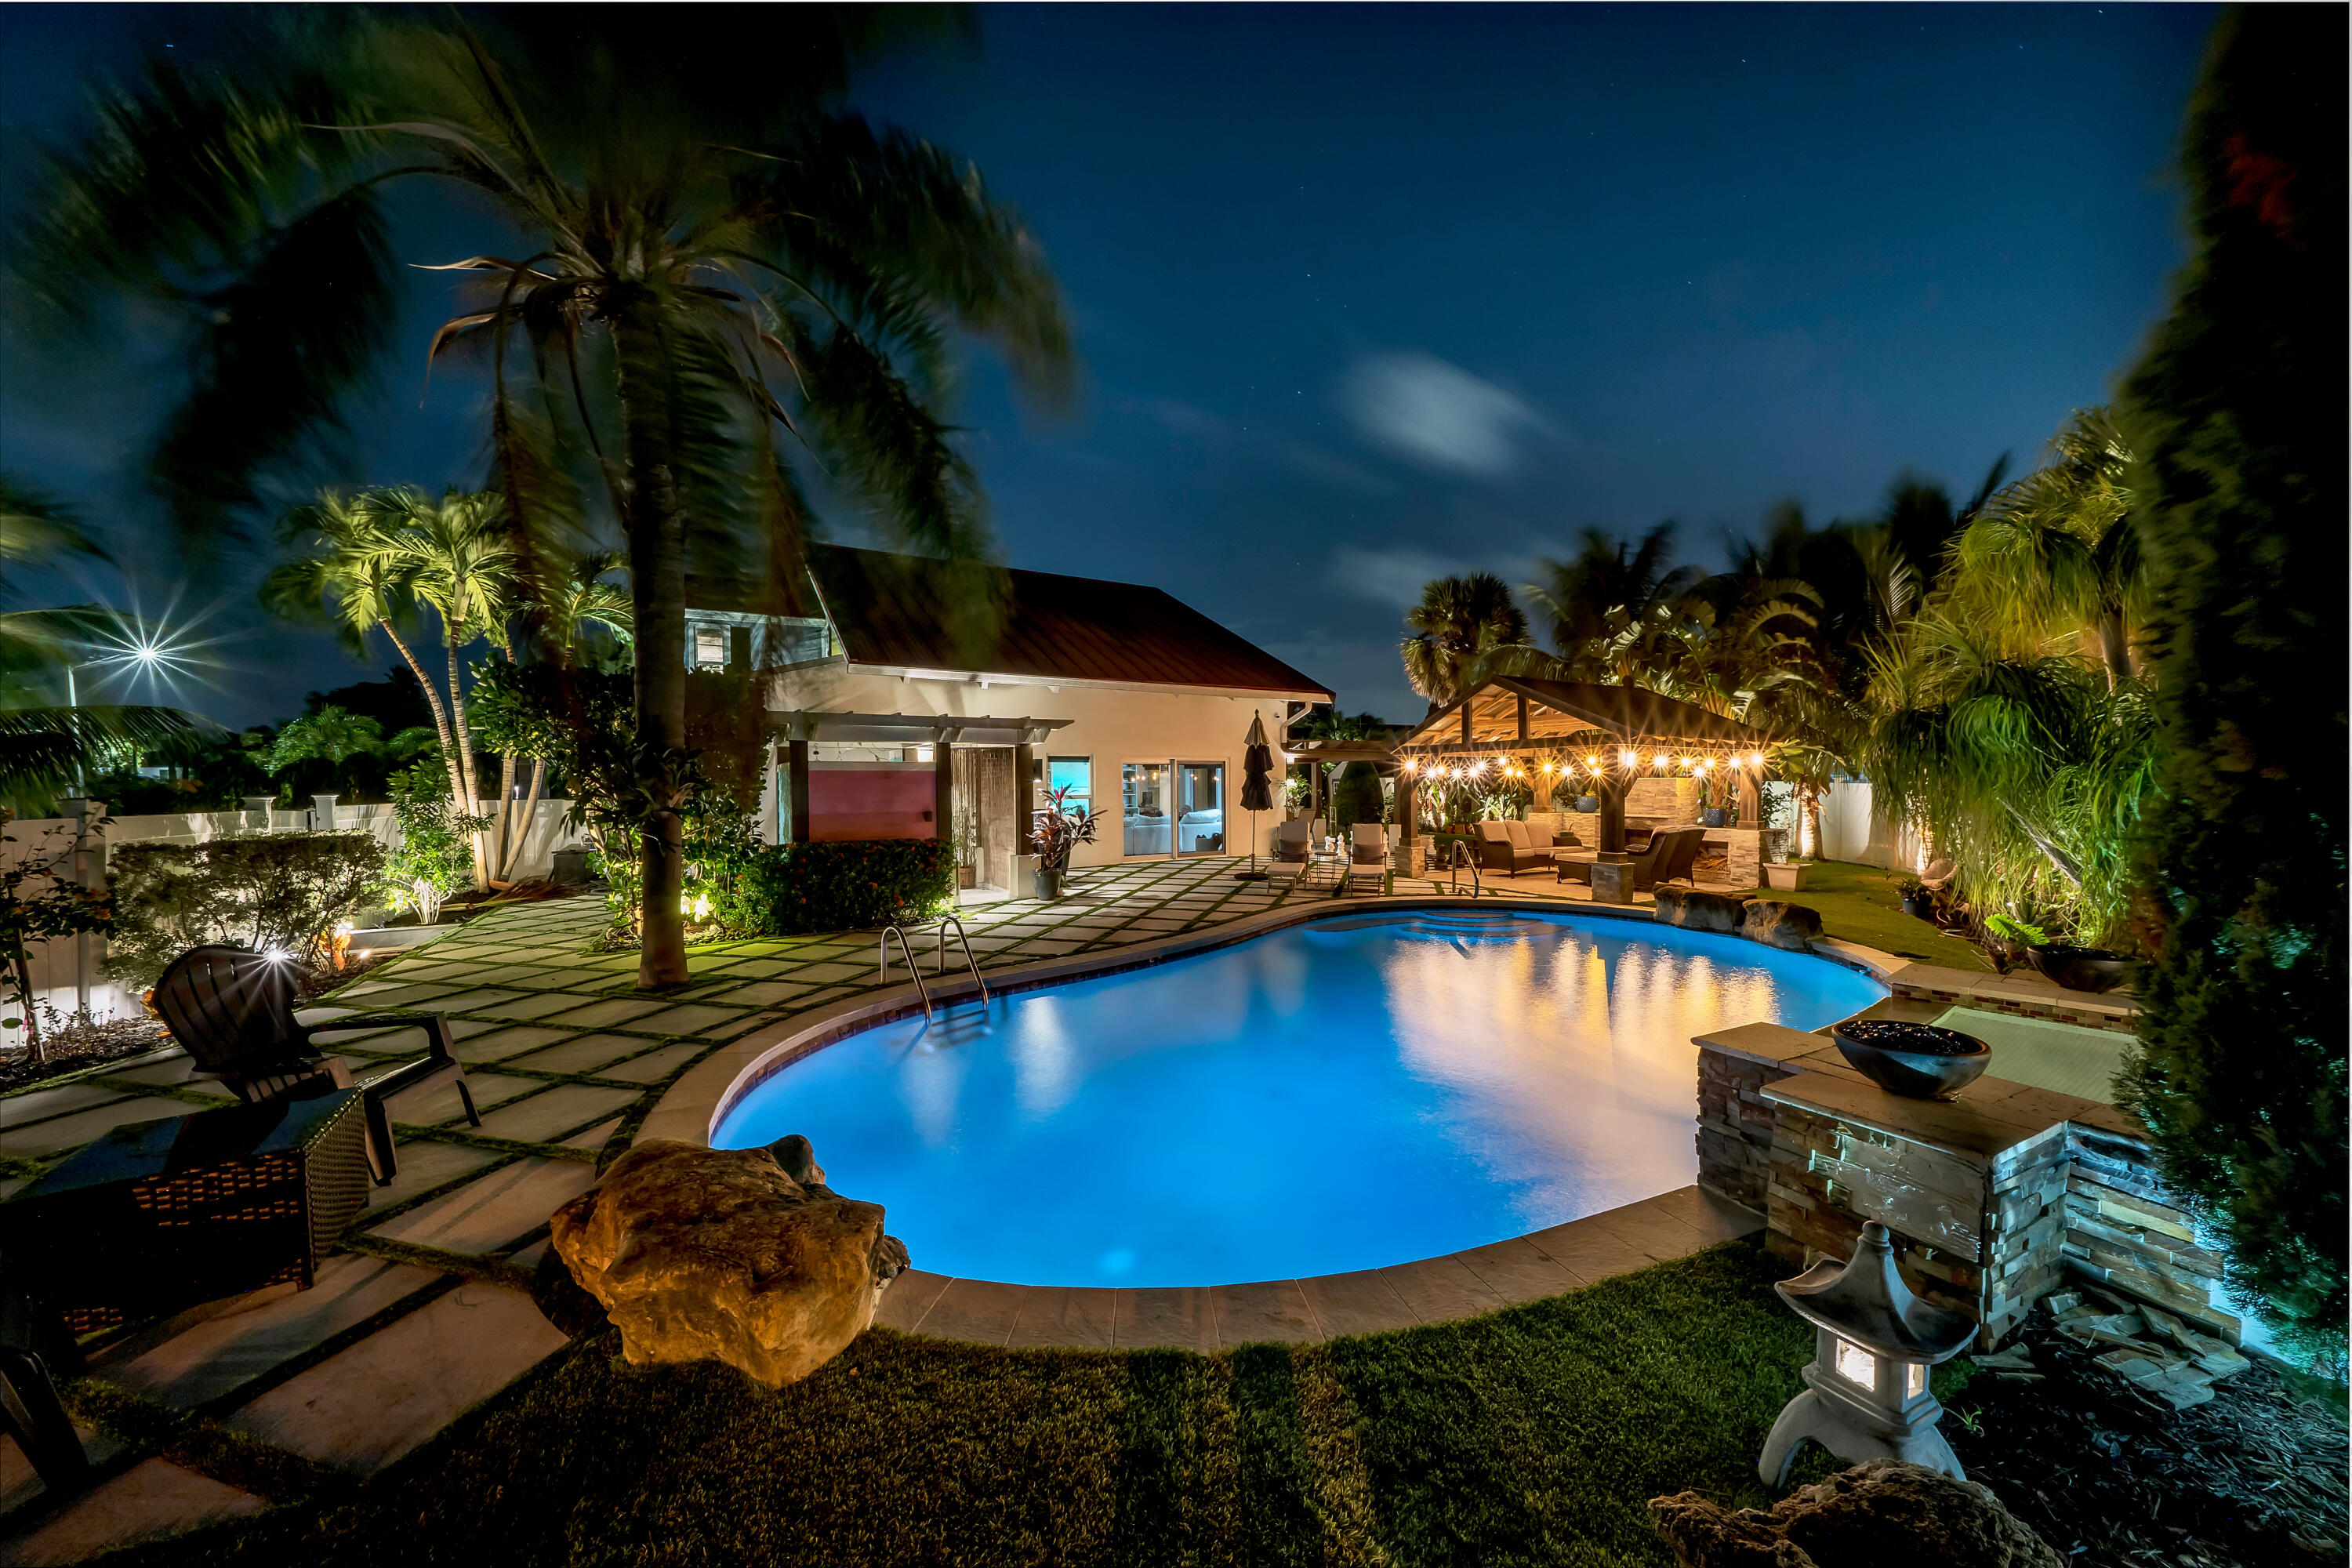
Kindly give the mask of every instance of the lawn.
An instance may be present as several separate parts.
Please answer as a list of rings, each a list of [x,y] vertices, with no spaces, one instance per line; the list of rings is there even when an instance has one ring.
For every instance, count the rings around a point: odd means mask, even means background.
[[[772,1392],[720,1365],[629,1368],[609,1332],[576,1342],[532,1377],[383,1475],[352,1489],[109,1561],[123,1563],[553,1564],[1669,1564],[1644,1509],[1649,1497],[1695,1488],[1732,1503],[1765,1503],[1751,1468],[1772,1417],[1795,1390],[1812,1338],[1769,1290],[1788,1270],[1745,1240],[1576,1292],[1472,1321],[1309,1346],[1255,1345],[1210,1358],[1181,1352],[1008,1352],[873,1331],[811,1380]]]
[[[1825,934],[1903,956],[1957,968],[1989,971],[1991,967],[1973,942],[1940,934],[1935,925],[1901,911],[1898,889],[1907,874],[1843,862],[1811,862],[1805,889],[1790,895],[1761,890],[1755,897],[1785,898],[1819,910],[1822,918]]]

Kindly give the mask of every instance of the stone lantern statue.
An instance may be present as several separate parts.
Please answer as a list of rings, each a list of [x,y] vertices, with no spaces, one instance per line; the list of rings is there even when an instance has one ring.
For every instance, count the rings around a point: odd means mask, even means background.
[[[1818,1330],[1816,1358],[1801,1373],[1807,1388],[1790,1402],[1772,1426],[1757,1469],[1768,1486],[1783,1487],[1794,1455],[1810,1437],[1850,1465],[1881,1458],[1917,1464],[1964,1480],[1962,1468],[1936,1425],[1943,1409],[1929,1389],[1928,1369],[1957,1352],[1976,1335],[1978,1325],[1966,1315],[1918,1301],[1899,1278],[1886,1226],[1874,1222],[1864,1225],[1852,1261],[1823,1260],[1802,1274],[1774,1286],[1779,1296]]]

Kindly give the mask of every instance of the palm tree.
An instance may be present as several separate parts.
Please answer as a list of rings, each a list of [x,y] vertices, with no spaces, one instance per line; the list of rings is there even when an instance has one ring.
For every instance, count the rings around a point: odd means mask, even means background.
[[[1669,679],[1682,645],[1676,634],[1685,616],[1687,596],[1704,576],[1697,567],[1672,567],[1675,525],[1669,521],[1651,529],[1629,555],[1625,542],[1595,529],[1584,531],[1578,553],[1566,562],[1544,561],[1544,581],[1528,586],[1530,598],[1550,620],[1550,634],[1567,679],[1659,686]]]
[[[1528,640],[1528,623],[1503,580],[1491,573],[1437,579],[1425,585],[1421,601],[1406,614],[1405,623],[1412,634],[1400,644],[1407,679],[1414,690],[1428,700],[1433,711],[1450,704],[1487,679],[1501,675],[1530,673],[1549,662]]]
[[[2111,689],[2137,675],[2130,642],[2148,606],[2146,575],[2133,514],[2134,495],[2123,479],[2134,458],[2105,407],[2077,410],[2053,441],[2053,461],[1992,497],[1957,540],[1956,553],[1967,589],[2021,648],[2035,648],[2057,637],[2082,635],[2095,643]]]
[[[646,914],[640,985],[685,982],[679,798],[686,772],[683,583],[689,554],[707,571],[751,563],[790,576],[810,513],[786,440],[822,456],[828,484],[926,552],[968,560],[985,550],[977,482],[942,415],[957,331],[992,340],[1026,388],[1051,394],[1064,385],[1069,350],[1057,289],[1034,240],[969,166],[915,139],[824,111],[852,57],[899,17],[805,8],[771,11],[704,34],[672,12],[533,12],[503,13],[496,42],[451,23],[341,13],[294,16],[226,77],[156,65],[138,89],[102,108],[89,141],[58,160],[32,242],[31,293],[56,321],[89,321],[103,296],[131,291],[192,312],[199,331],[196,376],[154,459],[186,525],[202,529],[251,505],[260,476],[316,447],[393,342],[395,261],[386,205],[394,189],[415,185],[442,228],[480,232],[478,251],[441,264],[478,287],[433,338],[432,355],[472,350],[489,368],[492,484],[506,499],[527,579],[541,574],[538,549],[606,511],[630,552],[640,784],[650,805],[640,844]]]

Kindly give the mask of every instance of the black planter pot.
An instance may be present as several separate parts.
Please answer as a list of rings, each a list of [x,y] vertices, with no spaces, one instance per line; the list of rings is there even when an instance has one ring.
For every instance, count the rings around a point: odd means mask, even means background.
[[[1901,900],[1902,910],[1907,915],[1925,920],[1933,920],[1935,916],[1935,901],[1931,896],[1923,894],[1916,896],[1906,896]]]
[[[1728,814],[1727,810],[1720,808],[1706,808],[1700,813],[1700,820],[1703,826],[1710,828],[1719,828],[1727,826]]]
[[[1045,869],[1041,868],[1033,870],[1033,894],[1035,899],[1045,900],[1057,900],[1061,895],[1064,872],[1059,869]]]
[[[1949,1100],[1984,1073],[1990,1061],[1990,1048],[1982,1040],[1949,1028],[1891,1019],[1863,1019],[1837,1025],[1832,1037],[1850,1064],[1893,1094],[1924,1100]]]
[[[2108,951],[2060,944],[2053,944],[2031,949],[2027,958],[2034,969],[2064,989],[2090,993],[2102,993],[2114,989],[2127,977],[2128,959]]]

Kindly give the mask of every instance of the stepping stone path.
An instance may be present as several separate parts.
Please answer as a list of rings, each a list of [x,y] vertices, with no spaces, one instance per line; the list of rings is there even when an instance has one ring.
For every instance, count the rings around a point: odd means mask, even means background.
[[[131,1399],[280,1447],[313,1466],[365,1476],[394,1461],[551,1356],[564,1342],[528,1298],[529,1270],[543,1248],[549,1214],[626,1146],[644,1113],[683,1072],[712,1051],[761,1031],[781,1034],[794,1016],[878,990],[872,932],[712,942],[690,948],[691,982],[675,993],[650,998],[635,992],[637,954],[595,951],[606,918],[601,899],[578,897],[496,910],[371,973],[310,1015],[423,1009],[449,1014],[485,1121],[477,1132],[451,1092],[418,1107],[397,1127],[400,1178],[373,1199],[310,1291],[278,1287],[203,1307],[120,1337],[92,1352],[92,1373],[114,1400]],[[1234,879],[1239,859],[1220,858],[1081,870],[1059,903],[1012,900],[962,913],[983,973],[1144,942],[1229,922],[1331,889]],[[94,1486],[70,1500],[47,1497],[12,1441],[0,1437],[0,1564],[65,1563],[257,1510],[271,1502],[101,1429],[83,1434],[98,1471]],[[188,1079],[185,1057],[173,1048],[0,1098],[0,1198],[115,1126],[176,1116],[222,1102],[217,1087]],[[420,1032],[331,1036],[334,1049],[364,1071],[422,1051]],[[1265,1300],[1235,1301],[1266,1334],[1342,1310],[1268,1290]],[[1175,1301],[1130,1303],[1138,1319],[1174,1331],[1189,1307]],[[1440,883],[1398,878],[1397,891],[1432,892]],[[931,973],[938,961],[919,939],[919,961]]]

